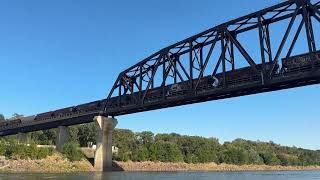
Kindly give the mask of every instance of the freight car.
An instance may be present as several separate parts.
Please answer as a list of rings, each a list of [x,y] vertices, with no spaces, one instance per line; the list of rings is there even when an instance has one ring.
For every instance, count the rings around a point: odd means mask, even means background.
[[[83,113],[93,111],[97,111],[101,109],[102,105],[101,101],[96,101],[92,102],[80,105],[74,107],[74,111],[76,112]]]
[[[259,72],[254,71],[254,69],[250,67],[246,67],[238,69],[233,71],[229,71],[225,72],[226,82],[229,86],[237,86],[261,80],[261,76],[263,64],[259,64],[255,67],[258,71]],[[222,86],[224,79],[223,73],[219,73],[214,76],[208,76],[201,78],[199,83],[198,79],[193,80],[194,85],[195,87],[198,83],[197,90],[198,92],[208,90],[206,89],[218,88]],[[189,81],[185,81],[177,84],[171,85],[168,88],[167,97],[181,95],[188,94],[188,91],[190,91],[190,85]],[[269,63],[265,63],[265,71],[268,72],[271,70],[272,66],[272,62],[267,62]],[[273,70],[274,73],[278,71],[279,66],[277,64]]]
[[[7,126],[16,126],[20,124],[22,123],[20,122],[22,122],[20,118],[18,119],[16,119],[7,121]]]
[[[176,84],[168,85],[164,87],[158,87],[148,90],[145,98],[145,102],[152,102],[160,100],[164,96],[167,98],[171,98],[189,94],[191,92],[190,85],[190,81],[183,81],[185,82],[180,82]],[[252,67],[246,67],[232,71],[226,71],[226,80],[227,84],[232,86],[243,85],[248,82],[261,81],[262,64],[257,64],[256,68],[258,72],[254,71]],[[193,87],[197,86],[197,92],[205,91],[205,90],[218,88],[222,87],[223,77],[223,73],[219,73],[214,76],[206,76],[199,79],[193,79]],[[121,98],[121,106],[128,106],[133,104],[134,100],[133,95],[138,99],[140,94],[137,92],[132,95],[123,95]],[[108,107],[110,108],[117,107],[119,99],[117,97],[110,99]],[[268,72],[272,69],[272,62],[265,63],[265,71]],[[277,72],[279,67],[280,66],[276,65],[273,71]],[[144,91],[141,93],[143,94],[146,92]]]
[[[37,116],[29,116],[21,118],[23,124],[24,123],[28,123],[33,122],[36,117]]]
[[[263,66],[262,64],[258,64],[257,66],[256,64],[256,70],[257,68],[258,72],[254,71],[254,69],[250,67],[246,67],[238,69],[234,71],[227,71],[226,74],[226,82],[229,86],[233,86],[244,85],[248,83],[256,81],[260,81],[261,79],[262,68]],[[266,63],[265,64],[265,72],[269,72],[271,69],[273,64],[272,62],[268,62]],[[220,83],[224,82],[223,81],[223,73],[220,73],[215,76],[218,78]],[[273,73],[275,73],[278,71],[279,67],[279,66],[277,63],[274,69],[273,68]]]
[[[318,52],[304,54],[290,57],[282,59],[282,72],[283,74],[287,74],[291,73],[308,71],[312,69],[314,67],[320,68],[320,51],[316,51]]]
[[[5,121],[1,122],[0,123],[0,127],[6,126],[7,124],[7,122]]]
[[[66,116],[67,115],[71,115],[75,110],[75,108],[73,107],[68,107],[66,108],[60,109],[53,112],[53,116],[58,117]]]
[[[51,119],[54,117],[54,112],[52,111],[48,112],[47,112],[36,115],[35,119],[33,120],[36,121],[41,121]]]
[[[0,123],[0,127],[15,126],[16,126],[22,123],[28,123],[32,122],[35,118],[35,116],[27,116],[29,117],[24,117],[12,120],[5,121]]]

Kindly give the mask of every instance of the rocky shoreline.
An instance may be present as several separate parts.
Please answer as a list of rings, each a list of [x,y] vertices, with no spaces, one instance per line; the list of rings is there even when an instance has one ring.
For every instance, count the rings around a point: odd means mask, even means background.
[[[195,171],[213,171],[211,172],[220,171],[291,171],[314,170],[320,170],[320,166],[297,167],[289,166],[278,166],[256,165],[244,165],[240,166],[236,165],[222,164],[209,163],[199,164],[175,163],[153,162],[134,162],[130,161],[126,162],[120,162],[114,161],[114,171],[127,171],[162,172]],[[2,168],[0,166],[0,172],[22,172],[49,173],[61,173],[84,172],[94,172],[94,169],[91,163],[87,160],[71,162],[65,158],[59,153],[52,154],[53,155],[41,160],[8,160]]]

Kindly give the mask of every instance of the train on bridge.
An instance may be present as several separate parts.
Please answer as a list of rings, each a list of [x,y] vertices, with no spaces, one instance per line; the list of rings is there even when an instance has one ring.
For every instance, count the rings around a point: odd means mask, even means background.
[[[166,47],[158,51],[125,70],[120,72],[107,97],[101,100],[26,117],[0,123],[0,136],[4,136],[41,130],[92,122],[97,115],[112,117],[165,108],[209,101],[242,96],[310,85],[320,84],[320,64],[319,37],[318,31],[320,20],[320,0],[290,0],[232,20],[206,30],[188,38]],[[255,52],[255,57],[250,56]],[[248,42],[256,42],[249,45]],[[260,50],[260,55],[256,52]],[[304,28],[306,32],[302,33]]]
[[[66,116],[78,115],[95,112],[98,113],[102,111],[107,102],[110,108],[116,108],[119,104],[119,97],[113,97],[108,100],[105,99],[76,106],[69,107],[32,116],[20,118],[14,120],[2,122],[0,124],[0,129],[8,129],[17,127],[22,124],[26,124],[30,123],[45,121],[57,118],[62,118]],[[262,68],[263,64],[259,64],[255,66],[258,72],[255,72],[251,66],[246,67],[223,73],[218,73],[214,75],[201,78],[197,90],[198,93],[204,92],[210,90],[216,90],[227,87],[223,85],[224,75],[226,78],[226,83],[228,87],[243,86],[249,83],[262,81]],[[264,64],[266,70],[273,70],[272,71],[273,76],[289,76],[292,74],[302,73],[316,71],[320,70],[320,52],[318,52],[303,54],[282,59],[281,67],[278,64],[272,69],[272,62],[268,62]],[[167,99],[188,95],[190,81],[185,81],[176,84],[168,85],[164,87],[160,87],[154,88],[147,93],[146,102],[147,103],[161,100],[164,93]],[[135,93],[132,95],[128,95],[122,98],[121,104],[123,107],[132,105],[134,95],[137,99],[140,93]],[[197,82],[197,78],[194,82]]]

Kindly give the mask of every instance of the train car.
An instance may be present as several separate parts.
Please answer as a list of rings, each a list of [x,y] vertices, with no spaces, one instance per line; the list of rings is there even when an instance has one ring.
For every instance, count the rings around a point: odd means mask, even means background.
[[[180,82],[172,85],[168,85],[164,88],[164,92],[162,87],[158,87],[148,90],[145,98],[145,102],[150,102],[157,101],[161,99],[164,93],[166,98],[171,98],[179,96],[187,95],[191,92],[190,85],[190,81],[183,81],[185,82]],[[261,80],[262,63],[256,66],[258,72],[254,71],[250,66],[235,70],[236,71],[226,71],[226,77],[227,83],[232,85],[241,84],[248,82],[257,81]],[[194,86],[198,85],[197,86],[197,92],[208,90],[207,89],[217,88],[221,87],[223,80],[223,74],[219,73],[214,76],[208,76],[202,77],[199,82],[197,78],[193,80]],[[135,103],[134,96],[139,100],[139,92],[135,92],[133,95],[129,94],[121,96],[121,106],[129,106]],[[119,97],[114,97],[109,99],[107,108],[114,108],[118,107]],[[265,68],[267,72],[271,70],[273,63],[268,61],[265,65]],[[274,72],[277,72],[279,66],[277,64],[274,69]],[[145,92],[143,90],[142,94]]]
[[[96,101],[92,102],[76,106],[74,108],[76,112],[80,112],[80,113],[93,111],[100,110],[102,106],[102,103],[99,101]]]
[[[251,67],[250,66],[242,68],[232,71],[227,71],[226,74],[226,78],[227,84],[234,85],[242,84],[247,82],[258,81],[261,79],[262,65],[263,64],[257,64],[256,66],[257,72]],[[265,68],[266,72],[268,72],[272,69],[273,65],[273,62],[269,62],[265,63]],[[219,79],[220,84],[222,81],[223,83],[223,73],[220,73],[215,76]],[[277,63],[274,69],[273,68],[273,73],[275,73],[278,71],[279,67],[279,66]]]
[[[190,88],[189,81],[183,81],[185,82],[181,82],[176,84],[169,85],[165,88],[166,92],[166,97],[170,97],[179,96],[187,94],[190,90]]]
[[[7,126],[12,126],[20,124],[22,121],[20,118],[18,119],[16,119],[7,121]]]
[[[36,121],[40,121],[50,119],[54,117],[54,112],[50,111],[51,112],[47,112],[36,115],[35,119],[33,120]]]
[[[197,90],[204,89],[206,89],[214,87],[218,87],[219,85],[219,79],[214,76],[207,76],[200,78],[200,82],[199,79],[195,79],[194,82],[193,80],[194,86],[198,85]]]
[[[106,104],[107,106],[107,108],[116,108],[118,105],[118,97],[113,97],[111,98],[104,103],[108,103]],[[103,105],[102,109],[104,107]]]
[[[147,93],[146,97],[145,98],[145,102],[152,102],[157,101],[162,98],[163,94],[162,88],[158,88],[154,90],[149,90]],[[148,92],[151,91],[153,92]]]
[[[102,99],[104,100],[100,100],[100,106],[98,103],[98,107],[103,108],[104,108],[107,102],[107,99]]]
[[[282,72],[285,73],[299,71],[308,70],[315,66],[319,67],[320,65],[320,51],[317,52],[311,53],[310,53],[294,56],[287,58],[282,59]]]
[[[2,121],[4,122],[0,122],[0,127],[5,126],[7,125],[7,121]]]
[[[68,107],[66,108],[60,109],[53,112],[54,116],[61,116],[59,117],[69,115],[73,112],[74,112],[74,107]]]
[[[34,116],[29,116],[21,118],[22,122],[22,123],[26,123],[33,122],[36,117],[37,116],[32,115]]]

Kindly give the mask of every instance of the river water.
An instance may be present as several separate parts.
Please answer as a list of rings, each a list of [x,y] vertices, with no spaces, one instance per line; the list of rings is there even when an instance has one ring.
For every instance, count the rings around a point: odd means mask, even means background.
[[[52,180],[92,180],[320,180],[320,171],[298,171],[282,172],[274,171],[272,172],[176,172],[178,173],[172,172],[121,172],[99,173],[87,173],[65,174],[24,174],[26,173],[18,174],[0,174],[0,180],[14,180],[18,179],[29,180],[45,179]]]

